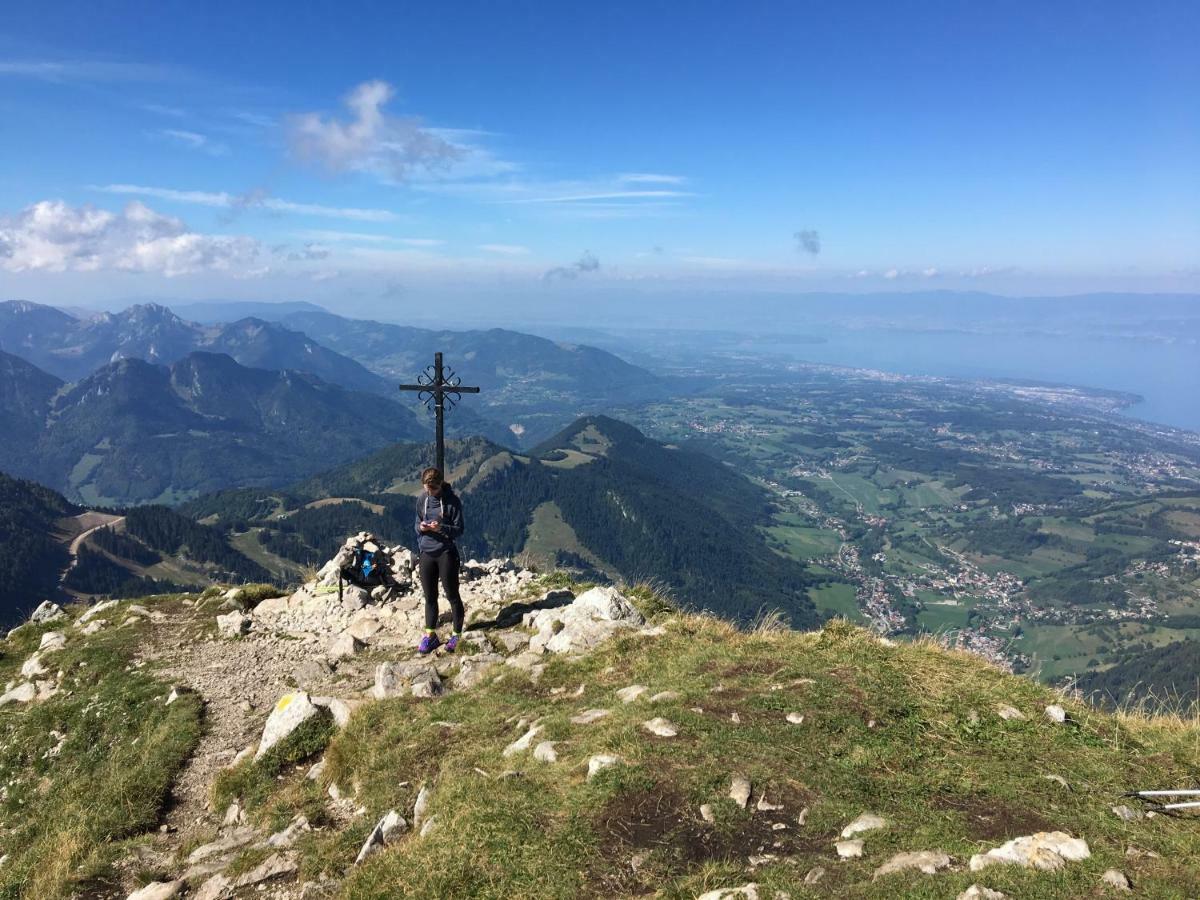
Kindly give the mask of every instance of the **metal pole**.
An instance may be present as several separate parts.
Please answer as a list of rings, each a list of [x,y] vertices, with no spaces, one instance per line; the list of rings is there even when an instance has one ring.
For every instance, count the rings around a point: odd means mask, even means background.
[[[435,409],[436,427],[436,465],[440,473],[445,477],[444,458],[445,454],[444,435],[444,394],[442,389],[444,384],[443,356],[441,352],[435,352],[435,397],[436,405]]]

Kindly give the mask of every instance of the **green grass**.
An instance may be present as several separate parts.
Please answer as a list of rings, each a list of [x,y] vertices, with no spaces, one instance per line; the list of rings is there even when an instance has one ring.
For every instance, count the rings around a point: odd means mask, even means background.
[[[1112,866],[1129,873],[1141,897],[1197,896],[1200,873],[1191,862],[1200,848],[1196,821],[1159,818],[1125,824],[1108,810],[1132,787],[1191,784],[1200,759],[1194,722],[1111,716],[1068,702],[1073,724],[1053,726],[1040,713],[1057,696],[1030,680],[1007,675],[972,657],[923,643],[885,647],[861,630],[840,622],[819,633],[743,633],[708,617],[670,616],[665,637],[616,639],[581,661],[552,660],[537,685],[515,670],[471,693],[451,694],[430,703],[404,698],[367,705],[330,742],[323,784],[308,783],[297,769],[259,807],[280,821],[312,804],[332,780],[369,810],[349,827],[318,830],[304,838],[302,878],[348,872],[342,893],[347,898],[401,897],[560,898],[643,895],[688,899],[706,890],[758,881],[762,897],[784,889],[794,896],[952,897],[976,880],[1018,898],[1095,897],[1100,873]],[[1087,840],[1094,856],[1054,874],[998,867],[976,875],[962,870],[969,856],[1023,833],[1062,828]],[[430,785],[436,826],[426,839],[410,832],[359,868],[348,866],[376,817],[393,807],[409,818],[420,785]],[[942,848],[956,858],[957,870],[935,876],[903,874],[872,881],[873,871],[896,851]],[[831,844],[842,825],[868,809],[894,824],[867,837],[865,859],[837,862]],[[528,755],[504,758],[500,751],[522,733],[517,719],[540,719],[543,740],[558,741],[559,762],[539,764]],[[725,798],[734,773],[745,773],[781,812],[741,811]],[[613,692],[633,682],[682,694],[676,702],[621,704]],[[639,723],[657,714],[677,723],[680,737],[664,741],[645,734]],[[587,760],[599,751],[618,754],[625,762],[587,780]],[[613,714],[590,726],[571,725],[570,716],[597,705]],[[746,857],[765,846],[781,859],[749,873]],[[1001,702],[1023,709],[1029,720],[1005,722],[994,713]],[[829,872],[816,888],[802,885],[803,874],[817,864]],[[700,803],[714,804],[718,821],[710,826],[698,817]],[[1159,853],[1159,858],[1127,859],[1129,844]],[[785,722],[789,710],[806,715],[801,727]],[[1067,779],[1069,791],[1044,777],[1051,773]],[[637,874],[629,863],[634,854],[646,854]],[[802,828],[794,819],[804,807],[811,811]]]
[[[809,589],[808,595],[818,610],[845,618],[854,621],[862,621],[862,615],[857,605],[854,585],[846,583],[835,583]]]
[[[87,891],[87,884],[104,880],[124,841],[154,828],[175,775],[199,740],[201,707],[198,697],[186,693],[169,706],[165,704],[167,686],[142,669],[127,669],[139,637],[138,629],[111,627],[86,638],[62,621],[45,627],[27,625],[3,643],[0,682],[15,678],[23,661],[36,649],[42,631],[60,629],[68,635],[68,647],[46,657],[49,668],[65,672],[60,692],[44,702],[0,708],[0,782],[8,786],[0,807],[0,851],[9,856],[0,870],[0,898],[50,899]],[[50,731],[66,735],[58,756],[46,755],[57,742]],[[112,622],[125,615],[118,609],[108,616]]]

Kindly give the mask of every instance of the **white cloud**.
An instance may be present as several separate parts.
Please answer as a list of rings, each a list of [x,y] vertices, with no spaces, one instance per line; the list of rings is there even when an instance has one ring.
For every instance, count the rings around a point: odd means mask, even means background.
[[[224,156],[229,154],[228,146],[199,133],[180,129],[162,129],[158,134],[186,148],[206,153],[213,156]]]
[[[22,77],[57,83],[76,82],[102,82],[157,81],[175,80],[182,77],[182,73],[167,67],[147,64],[118,62],[79,60],[0,60],[0,76]]]
[[[395,94],[393,88],[385,82],[377,80],[360,84],[344,99],[351,118],[343,120],[313,112],[292,116],[289,125],[289,140],[292,152],[299,158],[319,164],[334,172],[357,171],[403,179],[413,173],[443,167],[461,157],[460,148],[431,129],[423,127],[418,118],[389,116],[383,109]]]
[[[681,185],[687,182],[687,178],[683,176],[652,173],[625,173],[618,176],[617,180],[623,183],[642,184],[666,184]]]
[[[160,214],[137,201],[130,202],[119,214],[87,205],[75,208],[61,201],[41,201],[13,215],[0,217],[0,268],[16,272],[39,270],[55,272],[111,270],[158,273],[169,277],[203,271],[243,271],[258,257],[259,243],[246,237],[198,234],[190,231],[181,220]]]
[[[513,256],[518,255],[524,255],[531,252],[529,248],[521,245],[501,244],[481,244],[478,249],[491,253]]]
[[[630,200],[680,198],[695,196],[691,193],[671,190],[637,190],[635,191],[606,191],[531,198],[514,199],[506,202],[517,203],[577,203],[601,200]]]
[[[272,211],[360,221],[379,222],[396,221],[399,217],[388,210],[331,207],[315,204],[294,202],[272,197],[261,191],[252,191],[241,196],[224,192],[212,192],[183,190],[126,184],[110,184],[101,186],[92,186],[93,190],[114,194],[151,197],[175,202],[236,210],[260,208]]]
[[[439,239],[425,238],[395,238],[396,242],[410,246],[419,247],[432,247],[444,245],[445,241]]]
[[[894,280],[898,278],[901,274],[899,270],[895,268],[891,268],[883,272],[883,277],[888,280]]]

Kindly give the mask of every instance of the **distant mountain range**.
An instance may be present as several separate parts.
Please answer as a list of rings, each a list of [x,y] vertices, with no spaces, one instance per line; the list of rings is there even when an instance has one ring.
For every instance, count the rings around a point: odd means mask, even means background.
[[[521,446],[532,446],[581,413],[663,395],[654,375],[603,350],[501,329],[481,331],[434,330],[345,318],[304,303],[204,304],[187,308],[201,314],[239,316],[235,321],[200,324],[183,319],[163,305],[134,305],[123,311],[80,318],[52,307],[21,301],[0,302],[0,349],[22,358],[66,381],[78,381],[102,366],[129,357],[168,365],[196,351],[226,353],[244,366],[267,369],[296,369],[353,390],[378,393],[415,408],[416,396],[399,394],[397,384],[414,382],[439,350],[468,383],[482,387],[482,395],[469,397],[450,420],[449,428],[457,434],[479,434]]]
[[[232,485],[280,485],[400,440],[418,440],[427,434],[410,409],[391,399],[330,384],[311,374],[291,370],[273,371],[246,367],[224,354],[194,352],[166,367],[130,357],[104,366],[74,384],[67,384],[18,358],[0,351],[0,429],[8,436],[0,446],[0,469],[50,485],[74,499],[93,505],[123,505],[148,502],[174,502]]]
[[[580,577],[654,582],[688,605],[746,623],[758,615],[764,597],[800,628],[818,621],[807,591],[817,582],[801,565],[770,550],[758,526],[769,520],[772,498],[765,490],[714,459],[653,441],[633,427],[604,416],[583,417],[526,456],[477,438],[453,442],[448,446],[447,473],[464,499],[468,527],[460,545],[467,556],[523,556],[542,567],[572,570]],[[347,535],[366,528],[390,542],[412,545],[413,498],[419,489],[419,470],[430,461],[428,445],[400,444],[278,491],[248,489],[222,492],[183,505],[180,511],[216,528],[227,530],[245,550],[245,535],[253,533],[269,568],[279,570],[324,562]]]

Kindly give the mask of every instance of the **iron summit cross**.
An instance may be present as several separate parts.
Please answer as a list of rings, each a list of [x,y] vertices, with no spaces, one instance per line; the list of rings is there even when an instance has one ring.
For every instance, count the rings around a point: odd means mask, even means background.
[[[480,393],[480,387],[463,386],[460,379],[451,369],[447,370],[443,365],[443,354],[436,351],[434,364],[426,369],[418,378],[418,384],[401,384],[399,390],[418,392],[418,397],[428,408],[431,404],[435,414],[436,426],[436,468],[446,477],[444,462],[445,449],[444,440],[444,423],[445,401],[449,399],[451,410],[461,398],[461,393]]]

